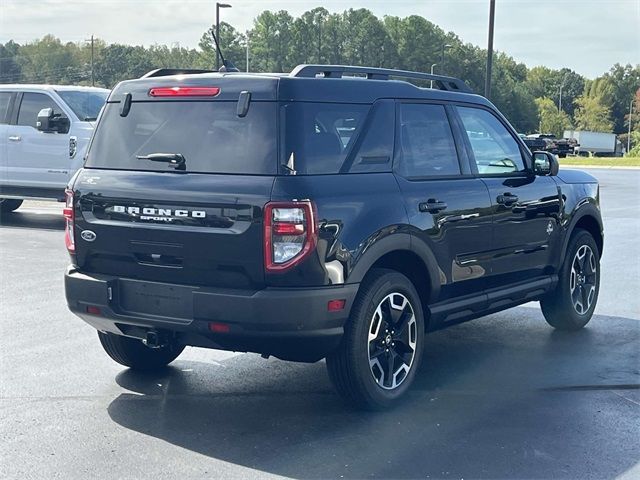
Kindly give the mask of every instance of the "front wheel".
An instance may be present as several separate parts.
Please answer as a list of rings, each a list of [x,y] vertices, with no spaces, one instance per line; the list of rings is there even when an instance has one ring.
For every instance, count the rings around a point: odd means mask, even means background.
[[[164,367],[173,361],[181,354],[185,347],[174,343],[170,343],[164,346],[157,348],[151,348],[145,345],[142,340],[109,333],[98,332],[99,339],[105,351],[113,360],[122,365],[137,370],[147,370],[145,371],[157,370]]]
[[[329,376],[338,393],[348,402],[360,409],[380,409],[388,407],[407,391],[414,379],[422,357],[425,325],[419,296],[409,279],[396,271],[385,269],[373,269],[363,283],[354,303],[341,344],[326,360]]]
[[[596,306],[600,283],[600,266],[599,251],[594,239],[588,231],[580,229],[575,231],[570,239],[564,262],[559,273],[559,283],[558,288],[548,294],[540,302],[542,311],[546,320],[550,325],[559,330],[571,331],[581,329],[590,321]]]

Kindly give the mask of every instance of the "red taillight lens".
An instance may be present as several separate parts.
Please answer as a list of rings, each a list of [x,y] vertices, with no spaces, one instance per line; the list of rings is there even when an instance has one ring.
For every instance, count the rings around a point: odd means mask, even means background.
[[[275,273],[284,271],[299,263],[315,248],[317,240],[317,229],[315,221],[314,205],[309,201],[297,201],[293,202],[270,202],[265,205],[264,216],[264,240],[265,270]]]
[[[74,200],[74,192],[69,189],[65,189],[65,206],[63,210],[63,215],[65,219],[65,244],[69,253],[75,253],[74,224],[75,219]]]
[[[165,97],[188,96],[216,96],[221,92],[219,87],[177,87],[154,87],[149,90],[148,95],[154,97]]]

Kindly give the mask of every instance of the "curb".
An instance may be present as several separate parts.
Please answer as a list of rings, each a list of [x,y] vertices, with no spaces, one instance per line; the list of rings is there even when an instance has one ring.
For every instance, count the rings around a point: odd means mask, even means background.
[[[640,170],[640,166],[619,166],[597,165],[575,165],[573,164],[569,165],[560,163],[560,167],[570,168],[583,169],[608,169],[631,170]]]

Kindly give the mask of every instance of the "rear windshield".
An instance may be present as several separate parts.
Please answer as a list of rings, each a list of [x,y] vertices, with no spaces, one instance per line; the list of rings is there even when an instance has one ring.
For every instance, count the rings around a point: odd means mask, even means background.
[[[237,102],[152,101],[133,103],[129,112],[124,118],[120,114],[120,103],[108,103],[101,119],[86,160],[86,167],[113,169],[156,171],[174,171],[167,163],[137,158],[157,153],[181,154],[184,158],[187,172],[243,174],[277,174],[277,102],[252,102],[246,117],[237,116]]]
[[[109,94],[109,91],[83,91],[61,90],[56,92],[69,106],[80,120],[85,121],[92,121],[96,120],[101,108],[102,108]]]

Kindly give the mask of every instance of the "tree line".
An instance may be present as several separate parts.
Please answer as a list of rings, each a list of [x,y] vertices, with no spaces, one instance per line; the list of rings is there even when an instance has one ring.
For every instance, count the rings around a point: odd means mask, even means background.
[[[477,93],[483,93],[487,50],[463,41],[454,33],[447,32],[420,16],[378,18],[367,9],[350,9],[340,13],[331,13],[319,6],[295,18],[286,11],[265,11],[258,15],[249,31],[241,32],[228,23],[221,22],[220,40],[225,56],[233,61],[241,70],[245,70],[246,48],[248,43],[250,72],[268,71],[287,72],[300,63],[352,64],[429,72],[433,66],[434,72],[461,78]],[[595,79],[588,79],[568,68],[552,69],[543,66],[529,67],[498,51],[494,56],[491,99],[519,131],[551,133],[561,136],[564,130],[571,128],[625,134],[630,120],[634,126],[635,136],[640,141],[640,115],[634,113],[629,119],[629,106],[640,87],[640,65],[613,65],[607,73]],[[212,39],[213,27],[203,33],[198,48],[185,48],[177,45],[132,46],[95,40],[92,67],[91,46],[87,42],[65,43],[50,35],[22,45],[11,41],[0,45],[0,83],[27,83],[92,84],[111,88],[121,80],[138,77],[153,69],[164,67],[189,68],[211,68],[216,63]]]

